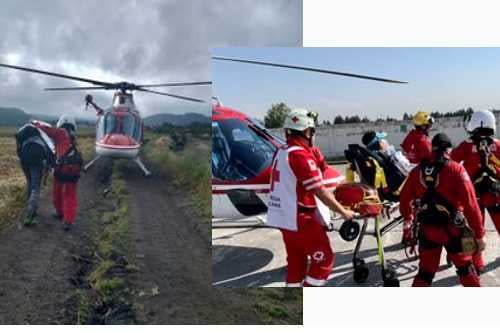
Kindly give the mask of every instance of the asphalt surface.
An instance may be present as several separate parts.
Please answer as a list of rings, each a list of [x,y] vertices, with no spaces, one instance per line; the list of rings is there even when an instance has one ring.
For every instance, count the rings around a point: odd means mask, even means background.
[[[262,221],[254,218],[242,221],[217,222],[213,223],[212,238],[213,285],[219,287],[255,287],[259,286],[280,287],[284,286],[284,280],[286,272],[286,254],[281,234],[278,230],[269,228],[262,228]],[[362,286],[369,287],[382,286],[381,271],[378,261],[376,238],[368,235],[364,239],[359,252],[359,257],[364,259],[370,272],[367,280],[361,284],[357,284],[353,279],[352,257],[356,241],[348,242],[341,239],[337,230],[333,230],[329,235],[332,246],[336,255],[334,269],[326,286],[358,287]],[[412,280],[418,270],[418,261],[408,259],[400,243],[401,239],[401,226],[397,226],[383,237],[386,261],[389,268],[394,269],[402,287],[411,286]],[[486,219],[487,239],[487,247],[484,253],[486,266],[485,271],[481,276],[481,282],[483,286],[500,286],[500,244],[499,237],[488,215]],[[446,265],[445,251],[443,251],[440,270],[435,277],[433,286],[460,286],[455,269]],[[373,232],[374,223],[370,222],[367,232]],[[343,221],[335,220],[334,225],[338,229]]]

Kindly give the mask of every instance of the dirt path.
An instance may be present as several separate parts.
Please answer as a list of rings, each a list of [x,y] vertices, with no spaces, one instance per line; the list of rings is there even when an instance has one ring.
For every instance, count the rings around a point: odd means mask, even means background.
[[[139,300],[141,310],[139,314],[140,320],[151,324],[175,324],[260,323],[259,319],[255,313],[251,299],[245,298],[245,290],[214,289],[211,285],[211,232],[209,223],[189,214],[187,194],[175,188],[164,175],[154,168],[154,177],[145,178],[136,171],[126,169],[127,185],[131,197],[130,204],[137,260],[138,270],[136,283],[139,289],[147,292],[156,287],[160,295]]]
[[[301,323],[302,299],[301,295],[294,295],[292,315],[284,311],[275,304],[281,302],[282,290],[264,291],[260,290],[213,288],[211,282],[211,234],[209,222],[204,223],[190,212],[190,199],[170,182],[167,177],[152,166],[155,176],[145,179],[133,163],[120,163],[119,167],[129,193],[129,221],[132,246],[130,250],[139,271],[127,277],[133,289],[135,316],[137,322],[151,324],[216,324]],[[110,206],[101,195],[103,168],[98,165],[81,178],[79,190],[80,209],[76,228],[69,233],[63,231],[61,222],[51,218],[50,188],[44,191],[39,213],[40,224],[31,228],[14,226],[0,234],[0,324],[77,324],[75,312],[75,292],[82,282],[79,273],[81,266],[75,259],[88,256],[94,249],[92,243],[96,230],[96,218]]]
[[[39,225],[27,228],[18,224],[0,234],[0,324],[68,324],[75,323],[75,319],[69,314],[67,305],[74,293],[74,286],[72,281],[78,268],[74,258],[82,253],[88,245],[88,215],[95,206],[95,191],[97,187],[96,171],[92,170],[89,174],[83,177],[80,183],[79,191],[80,213],[76,221],[77,227],[68,233],[63,230],[61,222],[51,217],[52,211],[52,204],[50,200],[51,189],[46,188],[43,193],[39,211]]]

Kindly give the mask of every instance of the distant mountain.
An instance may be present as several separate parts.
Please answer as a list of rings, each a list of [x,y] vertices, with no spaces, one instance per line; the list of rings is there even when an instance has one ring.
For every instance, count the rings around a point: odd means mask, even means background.
[[[144,125],[152,127],[159,127],[165,123],[169,123],[173,125],[180,126],[186,126],[192,123],[205,123],[210,124],[211,118],[207,116],[197,113],[173,114],[166,114],[157,114],[144,118]]]
[[[158,127],[165,123],[169,123],[178,126],[185,126],[194,123],[210,123],[211,119],[209,116],[195,112],[187,112],[183,114],[161,113],[145,117],[144,122],[146,126]],[[0,126],[20,126],[32,119],[35,119],[54,124],[59,117],[55,115],[37,114],[30,114],[18,108],[8,107],[0,107]],[[95,124],[95,120],[85,118],[85,119],[77,117],[77,123],[82,125],[85,124],[91,125]],[[177,112],[185,110],[176,109]],[[200,108],[201,112],[206,110]],[[194,110],[191,108],[187,110]]]
[[[29,114],[18,108],[0,107],[0,126],[20,126],[29,121],[32,118]]]

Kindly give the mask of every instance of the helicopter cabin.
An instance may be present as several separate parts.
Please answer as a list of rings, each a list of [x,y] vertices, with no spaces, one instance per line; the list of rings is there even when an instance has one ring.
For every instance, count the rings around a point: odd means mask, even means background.
[[[112,107],[106,110],[103,115],[98,118],[97,127],[97,139],[107,141],[106,137],[126,137],[130,140],[130,144],[136,144],[142,142],[143,130],[142,120],[135,106],[132,94],[120,92],[114,94]]]
[[[228,117],[224,119],[218,119],[212,122],[212,176],[220,180],[233,181],[245,180],[253,178],[262,173],[266,168],[270,166],[274,155],[277,149],[277,145],[273,144],[273,141],[280,145],[284,143],[281,140],[273,136],[257,123],[247,119],[241,119]]]

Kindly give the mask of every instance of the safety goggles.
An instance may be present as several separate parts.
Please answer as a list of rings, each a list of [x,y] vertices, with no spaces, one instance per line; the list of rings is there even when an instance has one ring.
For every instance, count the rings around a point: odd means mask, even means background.
[[[374,145],[379,142],[383,139],[387,137],[387,133],[385,132],[376,132],[376,134],[374,138],[366,145],[367,148],[371,148]]]

